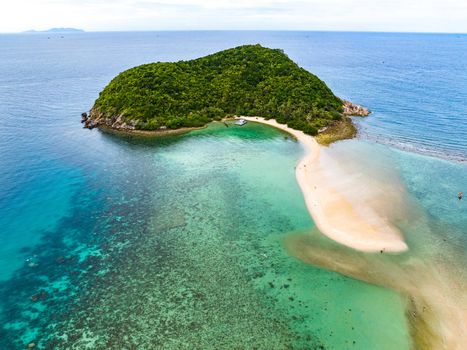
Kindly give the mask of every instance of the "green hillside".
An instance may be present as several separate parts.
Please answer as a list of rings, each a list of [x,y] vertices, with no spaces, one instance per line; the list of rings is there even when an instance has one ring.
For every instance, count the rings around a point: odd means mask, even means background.
[[[129,129],[152,130],[201,126],[211,121],[234,115],[262,116],[268,118],[274,118],[278,121],[311,134],[316,134],[318,129],[342,118],[342,101],[317,77],[299,66],[280,50],[265,48],[259,45],[247,45],[223,51],[194,60],[171,63],[158,62],[142,65],[123,72],[113,79],[100,94],[91,111],[90,118],[95,126],[103,125],[119,129]]]

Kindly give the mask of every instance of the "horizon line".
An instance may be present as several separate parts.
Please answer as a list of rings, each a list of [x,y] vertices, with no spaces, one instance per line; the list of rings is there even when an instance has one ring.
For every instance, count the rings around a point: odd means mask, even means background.
[[[49,32],[48,30],[56,28],[55,27],[44,30],[36,30],[32,29],[16,32],[0,32],[0,35],[11,34],[27,34],[31,35],[38,34],[61,34],[59,33],[72,34],[99,33],[128,33],[132,32],[136,33],[153,32],[299,32],[344,33],[364,33],[387,34],[428,34],[451,35],[467,35],[467,32],[446,32],[424,31],[400,31],[378,30],[332,30],[310,29],[152,29],[142,30],[138,29],[134,30],[130,29],[126,30],[87,30],[80,28],[69,27],[72,29],[78,29],[79,32],[68,31],[58,32]]]

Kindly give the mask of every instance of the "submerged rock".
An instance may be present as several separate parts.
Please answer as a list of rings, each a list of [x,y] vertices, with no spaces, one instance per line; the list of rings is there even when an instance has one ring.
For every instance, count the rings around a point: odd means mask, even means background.
[[[59,264],[61,264],[65,262],[65,258],[64,256],[60,256],[56,258],[56,262]]]
[[[85,123],[88,119],[88,114],[85,112],[84,111],[81,115],[81,123]]]
[[[48,297],[48,293],[44,291],[41,292],[33,295],[32,294],[31,299],[34,303],[35,302],[42,300],[44,300]]]

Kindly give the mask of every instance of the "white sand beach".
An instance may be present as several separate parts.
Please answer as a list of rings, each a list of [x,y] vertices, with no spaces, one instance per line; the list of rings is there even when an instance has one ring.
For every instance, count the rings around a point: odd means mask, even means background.
[[[291,128],[284,124],[280,124],[272,118],[268,120],[260,117],[241,117],[246,120],[269,125],[282,130],[294,136],[306,148],[306,155],[300,161],[296,168],[296,177],[303,194],[308,210],[320,232],[337,242],[357,250],[367,252],[400,252],[408,249],[400,231],[389,222],[389,219],[371,208],[371,203],[366,204],[363,200],[359,202],[357,197],[350,200],[334,186],[320,169],[320,153],[321,147],[312,136]]]

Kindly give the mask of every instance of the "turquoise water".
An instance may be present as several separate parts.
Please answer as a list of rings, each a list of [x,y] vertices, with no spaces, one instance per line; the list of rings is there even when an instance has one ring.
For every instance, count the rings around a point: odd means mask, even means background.
[[[188,59],[242,43],[259,42],[267,46],[284,48],[293,59],[325,80],[341,96],[368,105],[374,112],[373,116],[359,122],[362,139],[334,145],[329,151],[362,167],[376,158],[387,159],[421,219],[402,223],[411,251],[393,260],[417,259],[425,262],[449,255],[449,263],[456,267],[461,285],[465,279],[465,204],[455,197],[467,184],[465,161],[467,153],[465,115],[465,36],[389,34],[262,32],[202,32],[194,33],[93,33],[58,36],[36,35],[0,35],[0,228],[0,340],[2,349],[18,349],[33,341],[41,348],[215,348],[409,349],[410,343],[404,299],[396,292],[303,263],[284,247],[284,239],[313,232],[314,226],[307,212],[295,180],[294,167],[303,152],[300,146],[286,135],[269,128],[250,123],[241,129],[220,124],[183,136],[158,139],[124,138],[81,129],[79,113],[89,108],[102,87],[121,70],[149,61]],[[339,253],[348,251],[320,236],[312,242]],[[376,169],[372,176],[385,177],[388,173]],[[410,147],[418,153],[397,150]]]
[[[8,311],[12,320],[4,324],[5,339],[14,344],[39,340],[44,347],[90,346],[119,348],[137,346],[145,348],[162,345],[167,348],[225,348],[345,347],[395,349],[407,348],[407,337],[401,299],[389,291],[302,264],[288,255],[281,244],[285,233],[310,230],[313,226],[294,178],[294,166],[302,153],[300,145],[286,135],[273,129],[251,124],[245,127],[226,127],[220,123],[186,136],[156,140],[132,139],[125,142],[113,136],[101,135],[106,143],[128,147],[119,156],[127,172],[118,177],[122,165],[104,166],[103,179],[81,189],[72,202],[74,210],[57,227],[44,232],[43,242],[28,252],[37,266],[23,266],[5,286],[4,303],[16,306]],[[395,324],[393,328],[380,331],[387,324]],[[31,300],[31,295],[38,295],[36,301]],[[388,303],[397,309],[386,309]]]

